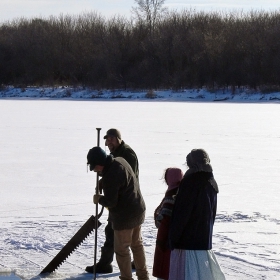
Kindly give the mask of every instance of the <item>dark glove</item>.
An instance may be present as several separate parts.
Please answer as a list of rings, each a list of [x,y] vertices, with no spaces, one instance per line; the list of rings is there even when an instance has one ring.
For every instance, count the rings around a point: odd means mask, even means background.
[[[102,197],[102,195],[96,194],[93,196],[93,200],[94,204],[98,204],[100,197]]]

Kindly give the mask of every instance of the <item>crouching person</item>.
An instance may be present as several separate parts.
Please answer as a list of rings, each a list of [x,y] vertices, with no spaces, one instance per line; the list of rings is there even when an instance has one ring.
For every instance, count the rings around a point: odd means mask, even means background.
[[[127,280],[133,279],[132,274],[130,250],[131,249],[134,260],[136,272],[138,279],[148,280],[149,278],[141,233],[141,225],[144,221],[146,207],[140,190],[138,181],[132,169],[125,159],[120,157],[113,158],[111,155],[106,155],[105,151],[99,147],[94,147],[88,151],[87,159],[91,171],[97,172],[102,178],[104,195],[98,194],[94,195],[94,203],[107,207],[109,211],[109,215],[108,219],[112,224],[114,232],[114,250],[116,255],[116,259],[120,270],[120,279]]]

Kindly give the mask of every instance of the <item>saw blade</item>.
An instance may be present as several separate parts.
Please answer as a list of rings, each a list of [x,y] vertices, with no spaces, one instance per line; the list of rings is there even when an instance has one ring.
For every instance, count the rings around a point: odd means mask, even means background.
[[[70,240],[61,250],[52,260],[41,272],[40,274],[49,273],[54,272],[67,258],[88,236],[95,228],[95,225],[96,221],[95,216],[92,215],[87,221],[76,233]],[[97,228],[102,224],[97,220],[98,226],[97,224]]]

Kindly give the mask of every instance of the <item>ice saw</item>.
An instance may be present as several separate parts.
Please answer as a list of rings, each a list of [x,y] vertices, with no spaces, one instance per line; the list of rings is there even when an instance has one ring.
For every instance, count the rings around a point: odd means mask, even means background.
[[[67,258],[88,236],[95,228],[96,218],[92,215],[86,222],[76,233],[70,240],[61,250],[52,260],[41,272],[40,274],[49,273],[54,272]],[[97,229],[101,224],[98,219],[97,221]],[[101,216],[99,214],[97,219]]]

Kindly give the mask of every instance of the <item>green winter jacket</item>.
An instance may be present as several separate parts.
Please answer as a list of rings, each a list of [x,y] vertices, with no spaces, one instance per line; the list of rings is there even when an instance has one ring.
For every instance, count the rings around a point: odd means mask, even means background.
[[[125,159],[130,165],[135,174],[137,179],[139,178],[139,165],[137,156],[133,149],[122,140],[122,141],[119,147],[115,151],[111,153],[115,158],[117,157],[121,157]]]
[[[131,167],[125,159],[121,157],[113,158],[111,155],[107,157],[106,162],[102,174],[104,196],[99,199],[99,204],[109,209],[109,216],[108,220],[112,223],[113,230],[118,230],[131,229],[144,223],[146,206],[139,187],[139,183]]]

